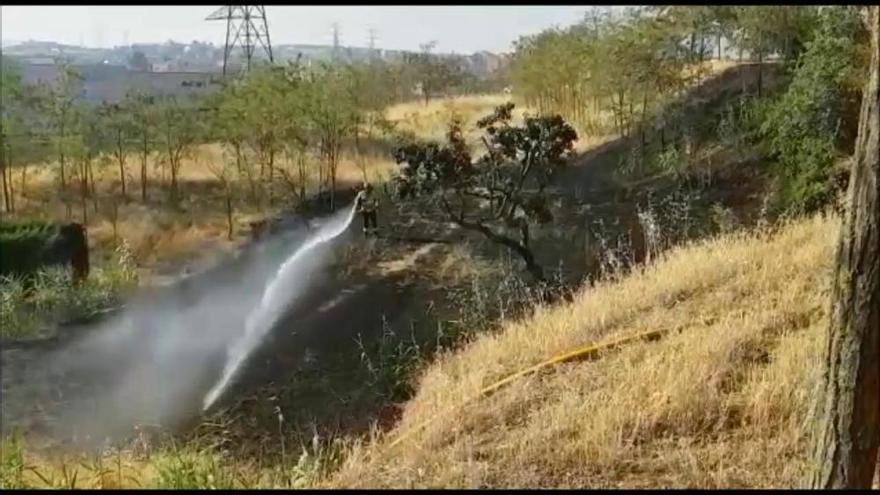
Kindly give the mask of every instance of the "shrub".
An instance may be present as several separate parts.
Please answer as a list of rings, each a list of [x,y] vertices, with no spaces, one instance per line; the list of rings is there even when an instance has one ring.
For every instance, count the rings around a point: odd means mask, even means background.
[[[770,105],[759,132],[768,140],[772,157],[777,161],[777,172],[782,180],[781,200],[783,208],[807,212],[820,209],[833,198],[833,183],[831,176],[835,160],[842,153],[841,132],[846,111],[845,84],[856,69],[857,48],[854,34],[862,27],[854,10],[843,7],[822,8],[816,32],[798,61],[791,84],[785,94]]]

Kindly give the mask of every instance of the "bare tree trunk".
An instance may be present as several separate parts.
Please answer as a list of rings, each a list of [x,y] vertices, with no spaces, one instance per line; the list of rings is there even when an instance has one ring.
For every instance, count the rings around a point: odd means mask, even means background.
[[[268,191],[267,189],[268,202],[270,209],[274,203],[273,191],[274,175],[274,171],[275,151],[271,149],[268,153]]]
[[[80,194],[82,217],[82,221],[83,225],[87,225],[88,221],[87,205],[88,191],[88,177],[87,166],[85,162],[81,162],[80,165]]]
[[[868,8],[871,42],[870,76],[863,96],[857,143],[853,161],[848,194],[848,207],[838,242],[836,266],[832,297],[832,314],[824,363],[824,369],[814,441],[814,469],[809,480],[810,487],[819,489],[850,488],[870,489],[872,485],[880,442],[880,83],[880,8],[873,6]]]
[[[125,167],[126,157],[123,140],[123,136],[121,135],[121,131],[117,131],[117,145],[116,156],[118,164],[121,184],[121,191],[123,198],[127,199],[126,186]]]
[[[140,175],[141,181],[141,192],[142,202],[145,202],[147,198],[147,186],[148,178],[147,174],[148,156],[149,152],[145,140],[143,150]]]
[[[0,175],[2,175],[2,187],[4,199],[4,207],[7,212],[11,212],[12,210],[10,206],[10,195],[8,186],[7,182],[6,163],[5,155],[2,161],[0,161]]]
[[[98,210],[99,212],[98,198],[94,176],[93,167],[93,160],[90,154],[86,165],[86,169],[88,176],[90,187],[90,195],[92,199],[94,211],[97,216]]]
[[[228,227],[227,236],[228,240],[233,240],[233,213],[231,192],[227,183],[226,198],[226,203],[227,223]]]
[[[14,211],[14,188],[11,169],[11,148],[8,144],[4,144],[2,151],[3,153],[2,160],[0,160],[0,173],[2,173],[2,177],[4,197],[5,210],[10,213]]]
[[[27,163],[25,162],[21,164],[20,191],[19,192],[23,200],[26,194],[27,188],[27,181],[26,183],[27,175]]]

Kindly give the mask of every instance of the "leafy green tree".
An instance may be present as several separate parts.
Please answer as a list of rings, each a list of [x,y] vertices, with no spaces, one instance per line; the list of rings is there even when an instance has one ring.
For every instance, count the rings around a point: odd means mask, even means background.
[[[58,74],[56,81],[47,90],[46,101],[56,148],[60,170],[61,190],[66,188],[66,167],[67,149],[76,148],[75,137],[71,135],[71,129],[76,127],[80,111],[77,106],[77,102],[82,90],[83,77],[65,61],[59,59],[56,63]]]
[[[200,128],[201,116],[198,108],[193,101],[186,101],[173,97],[169,97],[160,103],[159,112],[159,139],[160,145],[163,149],[170,176],[169,190],[172,201],[179,200],[179,176],[184,159],[190,155],[200,136]]]
[[[4,200],[4,206],[7,212],[15,211],[12,171],[13,142],[17,133],[22,133],[22,92],[20,74],[16,65],[6,57],[1,57],[0,62],[0,101],[0,141],[0,177]]]
[[[126,168],[128,155],[132,150],[132,145],[137,129],[133,114],[133,109],[127,105],[128,101],[124,101],[120,104],[104,104],[97,111],[101,114],[103,126],[106,132],[106,147],[116,162],[119,174],[122,198],[127,199],[126,180],[127,173]]]
[[[326,188],[329,198],[331,209],[335,209],[335,195],[338,167],[345,138],[352,135],[357,124],[360,120],[359,111],[349,89],[345,69],[339,66],[326,65],[310,74],[304,87],[305,92],[304,105],[305,112],[309,119],[309,126],[318,149],[318,153],[322,160],[319,177],[322,188]]]
[[[863,26],[856,12],[845,7],[825,7],[819,14],[818,27],[800,58],[791,83],[784,95],[770,106],[761,129],[761,135],[767,139],[785,183],[784,198],[790,207],[804,211],[811,211],[826,205],[834,192],[832,174],[836,159],[845,153],[841,132],[844,127],[845,109],[844,86],[854,72],[862,72],[856,61],[856,41]]]
[[[431,97],[443,92],[460,83],[463,78],[463,72],[454,60],[441,58],[431,53],[437,42],[431,42],[420,45],[422,52],[405,54],[404,60],[413,78],[417,82],[427,107]]]
[[[736,29],[733,41],[739,47],[756,56],[759,64],[764,62],[767,56],[775,53],[783,55],[786,61],[796,61],[811,31],[810,27],[815,18],[816,11],[814,7],[798,6],[741,6],[734,9]],[[763,71],[760,65],[758,69],[757,90],[758,96],[762,96],[763,84]]]
[[[148,177],[148,165],[150,156],[153,152],[156,145],[156,137],[159,114],[152,98],[141,92],[134,91],[126,94],[123,106],[131,111],[133,141],[136,142],[136,147],[140,156],[140,175],[141,199],[144,203],[147,199]]]
[[[508,103],[478,122],[478,127],[485,132],[486,153],[476,159],[472,158],[464,139],[460,122],[453,121],[450,125],[446,143],[411,143],[395,150],[394,159],[402,166],[397,188],[402,198],[421,198],[440,208],[446,219],[465,229],[478,232],[493,242],[505,246],[521,258],[536,281],[544,281],[544,274],[530,247],[530,229],[532,225],[549,223],[553,217],[547,202],[546,188],[556,171],[563,167],[577,137],[576,132],[562,117],[528,117],[521,126],[510,125],[514,104]]]

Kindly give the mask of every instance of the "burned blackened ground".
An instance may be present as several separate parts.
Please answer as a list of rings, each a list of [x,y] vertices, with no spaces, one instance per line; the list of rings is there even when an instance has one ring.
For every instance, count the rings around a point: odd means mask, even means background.
[[[267,240],[244,249],[236,258],[225,260],[209,271],[188,277],[170,287],[147,291],[127,304],[127,309],[97,324],[64,329],[65,337],[41,344],[5,347],[2,352],[2,430],[20,427],[37,438],[97,445],[108,436],[129,437],[135,424],[161,425],[182,430],[201,420],[202,399],[222,373],[229,341],[243,333],[247,314],[256,306],[269,278],[309,231],[295,221],[276,230]],[[277,431],[276,414],[282,412],[285,426],[310,422],[329,429],[366,427],[370,420],[382,415],[382,404],[394,398],[364,385],[380,379],[364,369],[359,341],[370,347],[389,330],[404,338],[415,320],[423,319],[428,301],[443,300],[444,292],[412,276],[420,267],[382,272],[350,268],[343,259],[326,267],[310,280],[307,295],[295,301],[239,373],[213,409],[246,419],[240,431],[257,436]],[[635,185],[623,185],[614,173],[629,142],[620,139],[585,154],[556,184],[562,215],[550,231],[536,237],[534,247],[546,267],[564,260],[567,280],[576,282],[597,269],[595,260],[564,236],[583,235],[590,221],[602,218],[616,234],[629,234],[638,260],[645,250],[635,204],[648,193],[675,186],[674,179],[662,177]],[[385,238],[368,241],[361,238],[357,224],[333,244],[336,252],[353,243],[367,265],[410,258],[434,241],[440,244],[469,235],[462,232],[409,232],[402,217],[388,225],[388,216],[379,215]],[[733,198],[747,178],[756,178],[749,169],[735,166],[720,174],[708,194],[754,211],[755,197]],[[741,69],[740,76],[721,75],[722,87],[739,85],[750,77],[749,69]],[[497,258],[497,246],[483,244],[481,250]],[[269,423],[253,423],[262,414]]]

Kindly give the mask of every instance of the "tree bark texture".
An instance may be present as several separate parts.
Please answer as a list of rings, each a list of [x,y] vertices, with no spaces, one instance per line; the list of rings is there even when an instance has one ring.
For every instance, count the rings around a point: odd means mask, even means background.
[[[880,63],[880,8],[872,5],[867,13],[871,35],[871,61],[869,79],[863,95],[858,136],[848,192],[847,208],[837,247],[836,271],[832,289],[832,314],[825,354],[814,441],[814,466],[808,484],[814,488],[871,488],[880,444],[880,90],[878,86],[878,67]]]

